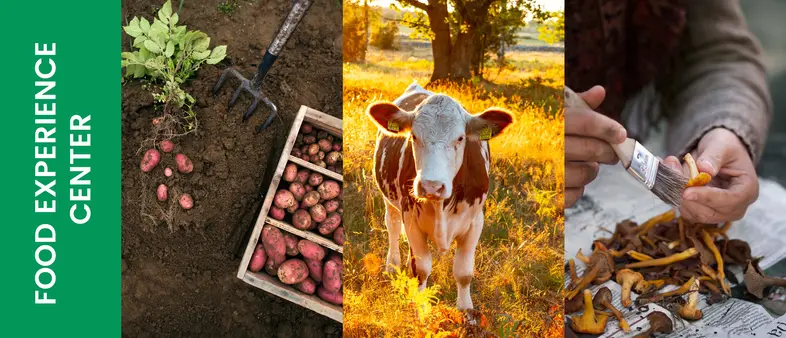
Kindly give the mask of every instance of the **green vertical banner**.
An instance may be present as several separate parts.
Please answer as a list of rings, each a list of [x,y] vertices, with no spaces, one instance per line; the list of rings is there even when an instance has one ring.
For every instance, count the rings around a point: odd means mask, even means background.
[[[0,168],[3,180],[1,197],[0,259],[3,263],[0,292],[0,337],[119,337],[121,328],[121,217],[120,166],[121,162],[120,43],[120,1],[43,1],[1,1],[0,6],[0,29],[3,33],[1,89],[0,96],[2,150]]]

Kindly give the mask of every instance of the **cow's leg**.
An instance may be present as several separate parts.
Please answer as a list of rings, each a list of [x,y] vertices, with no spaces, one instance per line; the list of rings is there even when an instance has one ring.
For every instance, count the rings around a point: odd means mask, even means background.
[[[484,216],[482,210],[474,216],[468,233],[461,237],[457,238],[457,248],[454,257],[453,269],[454,277],[457,283],[457,307],[459,310],[472,309],[473,305],[470,293],[470,285],[473,277],[474,267],[474,259],[476,247],[484,224]]]
[[[414,220],[405,224],[407,237],[411,252],[414,257],[411,261],[414,262],[414,267],[415,273],[419,281],[419,290],[422,291],[425,289],[432,267],[432,261],[431,254],[428,247],[426,235],[418,228]]]
[[[400,234],[401,234],[402,219],[401,212],[387,201],[386,202],[385,222],[388,233],[389,241],[389,245],[386,262],[386,269],[389,271],[394,271],[393,267],[400,267],[401,263],[399,243]]]

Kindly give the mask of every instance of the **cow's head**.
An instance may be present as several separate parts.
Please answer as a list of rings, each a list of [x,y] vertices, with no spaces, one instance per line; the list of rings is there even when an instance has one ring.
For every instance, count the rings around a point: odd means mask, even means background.
[[[383,130],[388,133],[406,136],[411,144],[415,161],[416,177],[413,183],[414,197],[434,200],[442,200],[452,196],[453,190],[452,182],[462,165],[466,143],[490,139],[498,135],[514,121],[512,115],[506,111],[498,108],[490,108],[477,115],[471,115],[455,100],[448,96],[436,94],[426,99],[412,111],[408,112],[389,102],[380,102],[370,105],[367,112],[373,121]]]

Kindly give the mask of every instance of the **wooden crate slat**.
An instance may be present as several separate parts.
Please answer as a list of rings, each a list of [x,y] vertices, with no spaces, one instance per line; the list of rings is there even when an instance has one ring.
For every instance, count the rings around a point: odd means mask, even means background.
[[[242,279],[246,282],[275,295],[325,316],[337,321],[343,323],[343,311],[342,307],[326,302],[314,295],[307,295],[296,290],[291,286],[281,283],[278,279],[263,273],[255,273],[247,270]]]
[[[340,246],[331,240],[314,233],[310,231],[306,231],[298,229],[291,225],[285,222],[274,219],[270,217],[267,217],[266,222],[271,225],[275,226],[285,231],[289,232],[298,236],[304,238],[328,248],[343,254],[343,246]]]
[[[291,155],[288,156],[289,161],[293,162],[298,165],[304,167],[309,170],[318,172],[333,179],[343,183],[343,175],[337,173],[327,169],[318,166]]]
[[[320,112],[308,107],[305,113],[305,118],[308,122],[316,125],[318,129],[322,129],[330,133],[343,139],[342,120],[326,114]]]

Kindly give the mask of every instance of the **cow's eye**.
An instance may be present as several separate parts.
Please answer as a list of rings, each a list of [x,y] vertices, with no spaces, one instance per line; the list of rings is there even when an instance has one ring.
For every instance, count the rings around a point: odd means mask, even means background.
[[[413,141],[417,141],[417,137],[413,134],[411,134],[411,137]]]
[[[460,136],[457,141],[460,142],[462,142],[464,139],[464,137],[462,136]]]

